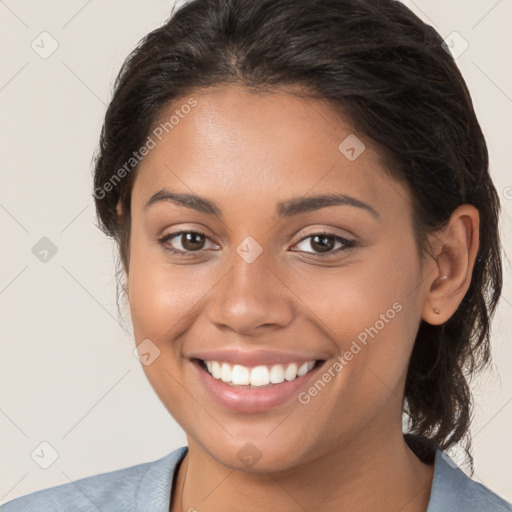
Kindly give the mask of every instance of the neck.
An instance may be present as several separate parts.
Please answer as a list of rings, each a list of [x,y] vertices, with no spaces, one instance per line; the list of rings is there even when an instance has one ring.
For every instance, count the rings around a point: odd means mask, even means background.
[[[171,512],[198,511],[206,509],[211,512],[232,512],[241,510],[280,510],[284,511],[311,510],[350,510],[354,512],[370,510],[412,512],[426,512],[428,504],[433,474],[433,466],[422,463],[409,448],[400,429],[394,436],[387,435],[368,437],[367,433],[357,440],[335,447],[298,467],[276,472],[246,472],[224,466],[212,457],[194,439],[189,439],[189,450],[179,470],[174,490]]]

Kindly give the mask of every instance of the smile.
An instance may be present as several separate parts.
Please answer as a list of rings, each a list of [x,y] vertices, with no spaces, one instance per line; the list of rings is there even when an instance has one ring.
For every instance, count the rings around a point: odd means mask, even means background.
[[[223,407],[242,413],[254,413],[263,412],[292,400],[296,399],[301,390],[307,387],[309,382],[324,364],[326,360],[312,360],[300,362],[280,363],[270,365],[246,366],[213,360],[194,359],[192,367],[196,369],[196,374],[201,384],[213,400]]]
[[[286,364],[262,365],[251,367],[224,362],[214,361],[202,361],[203,366],[214,378],[236,386],[259,387],[280,384],[285,381],[292,381],[299,377],[301,377],[313,369],[316,363],[315,359],[301,363],[297,363],[293,362]]]

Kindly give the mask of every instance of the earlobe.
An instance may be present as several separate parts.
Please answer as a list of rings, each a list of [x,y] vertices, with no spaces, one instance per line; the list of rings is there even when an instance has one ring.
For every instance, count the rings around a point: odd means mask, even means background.
[[[443,275],[436,278],[431,286],[429,300],[426,301],[422,317],[425,321],[433,325],[438,325],[445,322],[447,320],[446,315],[447,310],[443,308],[441,297],[442,289],[442,282],[448,279],[448,275]],[[439,299],[436,300],[435,295],[439,295]],[[437,294],[433,292],[437,289]]]
[[[447,226],[436,236],[439,241],[434,271],[431,271],[431,279],[427,279],[427,295],[423,305],[422,319],[433,325],[439,325],[445,322],[454,314],[469,288],[479,245],[479,214],[477,209],[471,205],[462,205],[454,211]]]

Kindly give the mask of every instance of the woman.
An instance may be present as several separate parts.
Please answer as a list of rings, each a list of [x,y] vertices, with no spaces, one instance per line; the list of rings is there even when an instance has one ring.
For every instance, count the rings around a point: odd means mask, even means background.
[[[489,361],[489,327],[502,288],[498,221],[499,201],[488,171],[487,149],[465,83],[439,35],[399,3],[392,0],[319,0],[304,2],[285,0],[193,0],[178,10],[165,25],[150,33],[124,63],[107,112],[96,162],[94,195],[101,228],[118,243],[138,352],[149,381],[166,408],[186,432],[188,444],[161,459],[40,491],[5,504],[2,510],[146,510],[150,511],[319,510],[430,512],[511,510],[510,504],[466,476],[442,451],[463,442],[469,458],[471,396],[467,378]],[[404,415],[408,422],[406,436],[401,428]]]

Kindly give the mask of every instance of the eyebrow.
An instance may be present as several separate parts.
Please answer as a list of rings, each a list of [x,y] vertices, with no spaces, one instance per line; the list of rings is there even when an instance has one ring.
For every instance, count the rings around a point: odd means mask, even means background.
[[[343,194],[335,193],[337,194],[325,194],[316,196],[292,198],[277,204],[277,212],[280,218],[288,217],[307,212],[313,211],[332,206],[351,206],[365,210],[378,219],[381,215],[371,206],[356,198]],[[193,194],[172,192],[166,189],[162,189],[151,196],[144,206],[144,210],[157,203],[162,202],[170,202],[207,214],[222,218],[222,213],[220,208],[213,202],[205,198]]]

